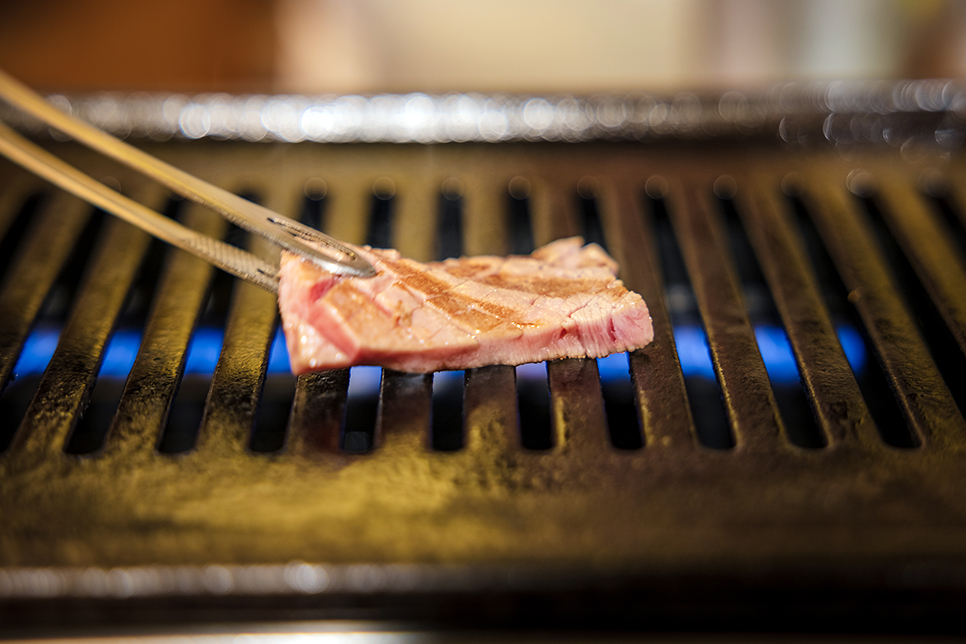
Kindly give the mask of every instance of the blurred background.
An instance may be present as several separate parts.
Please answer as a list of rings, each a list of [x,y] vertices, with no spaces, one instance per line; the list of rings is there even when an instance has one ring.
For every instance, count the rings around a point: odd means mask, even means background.
[[[571,92],[743,88],[789,79],[966,77],[966,2],[950,0],[532,0],[160,0],[152,2],[121,0],[5,0],[0,9],[0,66],[35,87],[46,91],[123,90],[334,93],[481,91],[486,92]]]

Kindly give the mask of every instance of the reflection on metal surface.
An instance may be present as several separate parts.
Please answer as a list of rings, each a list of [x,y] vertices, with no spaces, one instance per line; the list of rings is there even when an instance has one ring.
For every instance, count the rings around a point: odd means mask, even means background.
[[[364,142],[571,141],[602,139],[647,139],[667,137],[701,140],[716,136],[773,135],[793,144],[826,139],[839,143],[884,142],[899,147],[912,138],[949,149],[963,144],[966,88],[957,81],[916,80],[901,82],[791,82],[755,92],[730,91],[719,96],[685,91],[669,97],[646,93],[579,97],[567,95],[538,96],[467,94],[421,94],[357,96],[232,95],[162,96],[147,94],[103,94],[86,97],[51,96],[49,100],[70,113],[119,136],[167,141],[170,137],[282,141]],[[27,117],[7,113],[3,119],[34,132],[43,128]],[[938,117],[911,122],[902,116],[919,113]]]

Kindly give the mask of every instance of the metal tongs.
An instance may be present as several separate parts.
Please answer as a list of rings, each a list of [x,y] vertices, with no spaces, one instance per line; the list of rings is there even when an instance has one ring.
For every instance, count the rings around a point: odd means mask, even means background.
[[[333,238],[199,179],[59,110],[30,89],[0,70],[0,98],[77,141],[148,176],[180,195],[212,209],[233,223],[313,262],[332,273],[363,277],[375,276],[375,269],[363,257]],[[0,122],[0,154],[65,190],[171,244],[194,254],[232,274],[273,292],[278,293],[278,267],[250,253],[187,228],[111,189],[34,144]],[[314,248],[303,241],[318,244],[333,256]]]

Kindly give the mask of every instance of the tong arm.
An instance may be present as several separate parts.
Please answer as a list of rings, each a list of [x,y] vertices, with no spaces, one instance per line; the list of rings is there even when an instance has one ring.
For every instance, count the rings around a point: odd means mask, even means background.
[[[244,199],[166,163],[110,135],[59,110],[30,89],[0,70],[0,97],[74,139],[152,178],[176,193],[212,209],[234,223],[314,262],[332,273],[364,277],[375,276],[375,270],[367,261],[342,243],[318,231]],[[334,258],[303,242],[309,241],[335,253]]]

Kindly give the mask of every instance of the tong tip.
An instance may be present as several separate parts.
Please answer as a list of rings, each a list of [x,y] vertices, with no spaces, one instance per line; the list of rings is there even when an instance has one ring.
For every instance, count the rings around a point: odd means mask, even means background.
[[[266,219],[282,233],[276,240],[290,250],[335,274],[366,278],[373,277],[377,274],[375,267],[367,260],[348,246],[317,230],[276,214],[273,213]],[[316,246],[337,252],[342,257],[334,257],[324,252]]]

